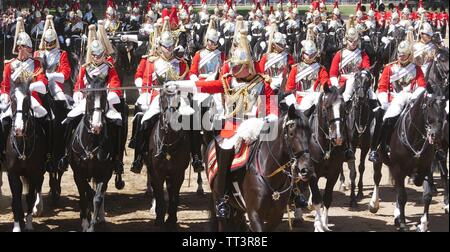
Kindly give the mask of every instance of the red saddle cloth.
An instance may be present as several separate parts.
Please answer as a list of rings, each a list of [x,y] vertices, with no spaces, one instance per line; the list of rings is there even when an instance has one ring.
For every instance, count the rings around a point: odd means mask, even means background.
[[[238,170],[244,167],[249,159],[251,151],[250,152],[251,149],[247,144],[243,143],[240,148],[238,152],[235,155],[232,162],[230,169],[231,172]],[[208,152],[208,160],[207,167],[208,179],[211,186],[213,184],[212,183],[218,170],[218,165],[216,157],[216,149],[214,144],[212,144],[212,146]]]

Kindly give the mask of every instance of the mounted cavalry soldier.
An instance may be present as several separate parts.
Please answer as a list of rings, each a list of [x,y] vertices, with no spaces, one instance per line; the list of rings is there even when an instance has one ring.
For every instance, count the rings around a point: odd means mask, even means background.
[[[388,146],[393,129],[399,116],[404,108],[412,99],[416,99],[425,89],[426,84],[423,73],[420,66],[416,65],[413,61],[412,40],[412,34],[408,34],[409,39],[400,43],[398,47],[398,60],[390,64],[385,67],[381,76],[377,92],[378,94],[378,99],[381,104],[380,113],[386,112],[384,115],[382,125],[375,128],[374,136],[371,145],[371,151],[369,155],[369,160],[373,162],[380,162],[377,150],[378,143],[380,145],[380,149],[385,155],[388,151]],[[381,125],[381,122],[376,122],[376,125]]]
[[[286,97],[286,104],[288,105],[295,104],[298,110],[303,112],[310,111],[305,114],[311,114],[314,109],[314,105],[318,103],[323,84],[324,85],[329,85],[329,77],[325,67],[319,63],[319,53],[313,40],[311,40],[311,35],[309,35],[307,39],[302,42],[302,50],[301,48],[302,61],[292,67],[286,85],[285,90],[286,94],[290,92],[294,95]]]
[[[86,10],[84,16],[83,15],[82,21],[89,25],[98,23],[97,22],[97,16],[96,18],[94,11],[93,13],[92,7],[90,3],[87,3],[86,8]]]
[[[414,63],[422,68],[423,74],[427,74],[428,68],[433,61],[436,53],[437,48],[432,39],[433,34],[433,30],[431,26],[428,22],[424,22],[419,32],[420,40],[413,45],[413,57]]]
[[[106,114],[108,129],[112,129],[112,133],[116,141],[113,147],[114,153],[112,158],[115,163],[114,168],[114,172],[118,175],[123,174],[123,153],[125,144],[124,139],[124,124],[127,122],[122,113],[124,104],[122,93],[120,89],[121,85],[118,74],[115,68],[107,56],[113,53],[113,49],[107,37],[105,29],[102,24],[98,26],[98,32],[96,33],[95,25],[90,25],[89,28],[86,63],[81,67],[79,76],[74,88],[73,101],[74,99],[74,108],[69,113],[66,120],[69,124],[66,136],[66,144],[71,138],[72,132],[78,124],[82,114],[85,112],[86,102],[86,93],[84,89],[89,88],[86,75],[88,75],[92,78],[99,78],[105,81],[106,85],[105,88],[117,88],[108,91],[107,99],[109,105]],[[66,154],[61,161],[61,169],[67,168],[68,162]],[[70,147],[70,144],[65,145]]]
[[[135,87],[142,88],[137,103],[144,115],[135,118],[138,127],[133,127],[135,131],[135,157],[131,169],[132,173],[140,173],[143,165],[144,156],[147,148],[149,135],[158,118],[158,114],[160,113],[159,92],[151,88],[153,85],[161,85],[160,80],[166,81],[187,79],[189,69],[184,59],[180,59],[176,58],[174,53],[175,45],[175,40],[170,29],[170,18],[165,16],[161,35],[152,39],[150,44],[157,44],[156,55],[152,54],[143,57],[140,62],[135,75]],[[188,105],[183,98],[184,105]]]
[[[252,59],[246,32],[242,31],[238,46],[233,50],[228,64],[225,65],[229,71],[222,75],[220,80],[208,81],[174,81],[166,83],[165,87],[169,89],[190,92],[223,93],[225,97],[225,128],[221,130],[220,137],[216,137],[216,154],[218,166],[218,170],[215,178],[215,182],[217,186],[215,192],[216,196],[216,217],[221,218],[230,218],[230,207],[228,202],[231,191],[229,187],[229,173],[234,154],[240,150],[240,146],[246,144],[250,145],[259,138],[262,130],[267,124],[278,120],[278,111],[277,102],[271,100],[271,96],[275,94],[270,87],[270,78],[265,78],[257,73],[255,64]]]
[[[329,23],[328,24],[328,28],[330,29],[334,29],[335,32],[337,29],[345,27],[345,23],[344,22],[341,18],[341,14],[338,5],[338,1],[335,1],[334,8],[333,7],[332,17]]]
[[[70,105],[64,90],[64,82],[70,78],[71,73],[71,69],[67,52],[60,49],[58,38],[52,15],[48,15],[46,18],[43,34],[39,47],[39,51],[35,51],[35,58],[41,61],[42,68],[48,80],[48,86],[49,93],[43,97],[43,103],[47,110],[52,112],[56,124],[52,124],[49,133],[50,140],[49,143],[49,149],[53,152],[54,145],[52,141],[55,141],[58,137],[55,133],[55,127],[63,127],[60,124],[70,110]],[[56,166],[56,165],[59,160],[54,160],[54,156],[48,156],[48,165]],[[65,131],[61,128],[61,135]],[[48,170],[53,170],[53,168],[48,168]]]
[[[295,64],[293,57],[288,52],[286,48],[286,40],[284,35],[276,31],[276,27],[273,26],[272,33],[269,38],[269,42],[268,49],[267,53],[263,55],[259,63],[259,68],[261,72],[271,77],[271,87],[274,91],[278,90],[281,86],[285,78],[291,70],[291,66]]]
[[[343,98],[347,105],[351,102],[351,98],[354,92],[354,75],[359,71],[364,69],[368,70],[370,67],[370,61],[367,53],[360,49],[360,39],[357,30],[352,27],[346,32],[345,39],[346,47],[343,49],[337,52],[332,61],[329,73],[330,75],[330,81],[331,85],[339,88],[340,87],[344,86],[345,90],[343,94]],[[346,152],[346,159],[349,160],[354,159],[354,155],[350,147]],[[370,91],[370,99],[376,102],[376,96],[371,88]],[[348,143],[351,141],[345,141]]]
[[[35,49],[37,49],[37,43],[39,43],[43,33],[45,21],[43,20],[42,19],[41,12],[37,10],[33,15],[34,19],[32,24],[30,24],[31,26],[30,34],[32,39],[34,42],[35,43],[33,47]]]
[[[48,137],[48,131],[51,118],[47,118],[48,112],[43,106],[39,94],[45,95],[47,92],[46,86],[48,82],[44,71],[38,59],[32,58],[32,41],[30,37],[25,31],[23,18],[19,17],[17,20],[12,53],[18,55],[16,58],[5,61],[5,65],[3,73],[3,80],[0,89],[1,119],[3,130],[2,136],[8,136],[10,131],[12,122],[11,95],[15,96],[18,103],[22,103],[24,95],[19,92],[10,88],[18,85],[29,83],[29,87],[31,94],[31,105],[32,113],[44,130],[46,136]],[[1,150],[0,155],[4,159],[4,153],[7,140],[1,138],[2,142],[0,145]],[[20,127],[23,131],[24,126],[16,123],[15,127]]]
[[[108,1],[107,5],[106,14],[105,24],[105,28],[108,33],[114,33],[121,30],[121,23],[117,16],[117,11],[112,1]]]

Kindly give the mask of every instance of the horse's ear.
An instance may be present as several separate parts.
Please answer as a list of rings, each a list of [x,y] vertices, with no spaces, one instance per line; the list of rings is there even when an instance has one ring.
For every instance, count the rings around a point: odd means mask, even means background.
[[[326,84],[323,84],[323,89],[324,93],[330,93],[331,91],[329,86],[328,83],[324,83]]]
[[[428,94],[433,94],[434,92],[432,85],[428,82],[427,82],[426,86],[426,90]]]
[[[288,111],[288,115],[289,119],[297,119],[299,118],[299,114],[298,114],[294,104],[292,104],[291,106],[290,104]]]

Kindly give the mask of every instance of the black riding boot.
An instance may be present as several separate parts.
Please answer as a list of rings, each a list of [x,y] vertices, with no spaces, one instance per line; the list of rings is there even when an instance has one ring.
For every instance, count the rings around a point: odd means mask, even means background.
[[[2,131],[0,135],[0,161],[5,161],[6,147],[7,139],[9,135],[11,129],[12,123],[11,117],[6,117],[8,118],[3,119],[1,123],[1,129]]]
[[[134,118],[132,126],[133,126],[132,131],[131,138],[128,147],[132,149],[135,149],[137,144],[136,142],[139,140],[137,134],[138,131],[141,123],[141,120],[143,116],[142,112],[138,105],[136,105],[135,108]]]
[[[136,137],[136,142],[134,159],[130,171],[136,174],[140,174],[143,167],[144,161],[144,157],[148,155],[149,139],[150,134],[155,124],[158,120],[158,116],[154,116],[149,120],[141,124],[141,118],[139,118],[139,124],[137,128]]]
[[[201,136],[202,138],[200,131],[196,130],[192,130],[191,133],[191,148],[192,164],[193,168],[196,173],[200,172],[204,170],[202,159],[201,150]]]
[[[227,194],[227,190],[229,171],[234,155],[234,149],[228,150],[221,149],[216,141],[216,154],[218,169],[215,179],[214,183],[215,187],[213,190],[217,194],[216,207],[216,217],[219,218],[226,218],[226,219],[230,218],[230,207],[228,203],[229,197]]]
[[[52,153],[52,122],[49,117],[49,115],[42,118],[37,119],[37,121],[41,126],[45,137],[47,142],[46,163],[45,162],[46,171],[50,173],[55,171],[55,167],[53,162]]]
[[[82,117],[81,115],[76,118],[71,119],[67,124],[64,138],[65,146],[65,153],[63,157],[59,160],[58,165],[58,170],[63,171],[67,171],[68,169],[69,161],[68,159],[69,151],[71,147],[71,140],[74,132],[76,128]]]
[[[383,154],[387,155],[390,151],[389,149],[389,145],[391,137],[393,131],[397,120],[399,116],[395,116],[397,117],[387,118],[383,123],[383,125],[381,130],[382,132],[380,142],[380,150],[381,150]]]
[[[374,162],[379,162],[379,155],[377,149],[380,143],[380,140],[382,132],[382,126],[383,122],[384,110],[380,109],[376,112],[375,117],[375,126],[373,135],[371,139],[371,150],[369,154],[369,161]]]

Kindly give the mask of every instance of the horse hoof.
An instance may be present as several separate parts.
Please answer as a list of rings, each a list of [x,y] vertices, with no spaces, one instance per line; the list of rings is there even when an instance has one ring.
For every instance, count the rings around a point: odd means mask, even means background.
[[[294,219],[292,223],[293,227],[299,227],[304,223],[304,219],[302,218],[297,218],[299,219]]]
[[[344,192],[348,191],[348,188],[346,184],[344,183],[340,185],[339,190],[339,191]]]
[[[95,230],[94,225],[91,225],[87,230],[87,232],[95,232]]]
[[[21,232],[21,226],[19,222],[14,222],[14,224],[12,232]]]
[[[400,227],[400,221],[399,217],[396,217],[394,220],[394,225],[398,227],[399,225]]]
[[[83,232],[87,232],[89,228],[89,221],[86,219],[82,219],[82,225],[81,223],[82,231]]]
[[[398,231],[401,232],[407,232],[408,230],[408,229],[405,223],[401,223],[399,228]]]
[[[357,201],[362,201],[360,200],[364,199],[364,195],[363,192],[358,192],[357,197],[356,195]]]
[[[51,188],[50,193],[52,201],[52,202],[55,206],[59,201],[60,197],[60,192],[56,190],[52,189]]]
[[[351,200],[349,206],[350,210],[352,210],[358,207],[357,201],[355,200]]]
[[[204,190],[202,189],[198,189],[196,192],[196,194],[200,196],[204,195]]]
[[[444,208],[445,213],[448,214],[449,214],[449,205],[447,204]]]
[[[164,224],[164,220],[161,218],[157,218],[155,221],[155,225],[159,227],[163,226]]]
[[[125,183],[120,177],[119,179],[117,175],[115,181],[115,186],[117,190],[121,190],[125,187]]]
[[[378,212],[379,208],[379,206],[375,206],[371,204],[373,203],[369,203],[369,209],[370,213],[375,214]]]

